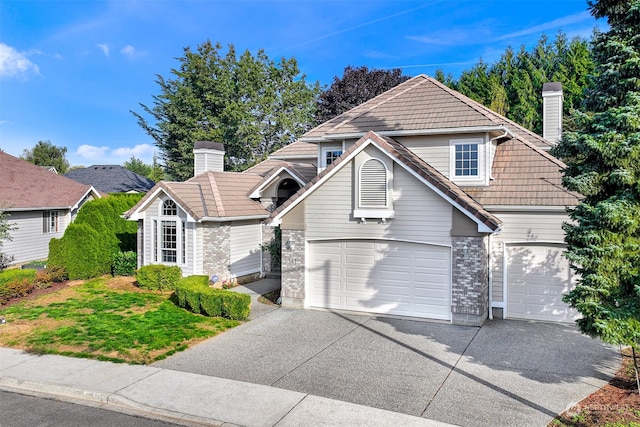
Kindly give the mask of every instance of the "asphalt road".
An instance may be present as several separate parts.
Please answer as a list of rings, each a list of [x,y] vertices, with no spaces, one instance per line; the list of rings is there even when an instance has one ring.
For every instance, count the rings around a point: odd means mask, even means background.
[[[0,391],[0,427],[63,427],[85,427],[89,426],[110,427],[132,426],[139,427],[161,427],[176,426],[176,424],[126,415],[102,409],[52,400],[27,396],[10,392]]]

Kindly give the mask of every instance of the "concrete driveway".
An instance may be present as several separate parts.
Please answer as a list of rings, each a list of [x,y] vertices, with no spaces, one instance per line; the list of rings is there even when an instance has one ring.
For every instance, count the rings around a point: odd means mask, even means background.
[[[481,328],[333,312],[279,308],[264,311],[263,315],[186,351],[154,364],[159,367],[267,385],[423,417],[462,426],[481,426],[546,425],[553,417],[606,383],[618,367],[619,359],[616,349],[580,334],[573,326],[518,321],[490,320]]]

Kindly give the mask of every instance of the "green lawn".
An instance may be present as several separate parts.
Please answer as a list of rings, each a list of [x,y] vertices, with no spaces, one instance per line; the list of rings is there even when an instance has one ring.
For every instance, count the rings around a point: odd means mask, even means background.
[[[121,277],[119,284],[116,279],[97,279],[47,295],[0,310],[0,316],[5,317],[8,323],[0,326],[0,346],[22,348],[35,353],[59,354],[71,356],[132,363],[150,363],[187,348],[192,344],[236,326],[242,322],[219,318],[212,318],[194,314],[178,307],[173,303],[170,294],[139,290],[129,282],[123,285]]]

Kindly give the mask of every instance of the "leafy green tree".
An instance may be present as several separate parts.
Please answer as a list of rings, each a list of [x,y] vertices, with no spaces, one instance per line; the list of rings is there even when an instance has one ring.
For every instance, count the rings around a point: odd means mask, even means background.
[[[13,256],[6,254],[2,252],[3,242],[12,240],[10,232],[15,229],[15,224],[9,223],[8,219],[9,215],[5,211],[0,209],[0,270],[2,270],[8,266],[13,260]]]
[[[584,197],[578,206],[568,211],[572,222],[565,224],[567,255],[579,277],[577,286],[564,297],[564,301],[577,309],[583,317],[577,321],[582,332],[614,344],[630,345],[636,351],[640,343],[640,81],[640,39],[638,32],[640,21],[640,0],[589,0],[590,12],[597,18],[607,18],[610,30],[594,35],[592,52],[596,65],[592,88],[587,91],[586,106],[592,113],[576,113],[580,131],[565,133],[555,153],[566,161],[563,182],[567,189],[581,193]]]
[[[128,170],[142,176],[148,177],[152,170],[152,167],[141,160],[132,155],[131,158],[123,163],[123,167]]]
[[[194,51],[188,47],[184,49],[179,68],[171,70],[172,77],[166,79],[159,74],[155,82],[160,86],[160,94],[155,96],[153,106],[140,105],[156,122],[151,123],[139,113],[132,112],[140,125],[155,141],[160,151],[160,158],[170,179],[185,180],[193,176],[193,146],[196,141],[207,140],[224,142],[226,154],[225,162],[228,169],[241,170],[263,158],[270,152],[292,142],[312,125],[316,99],[320,86],[308,84],[299,69],[296,60],[283,58],[277,61],[268,58],[264,51],[260,50],[253,56],[248,50],[238,57],[234,45],[229,45],[227,53],[223,55],[221,45],[206,41]]]
[[[331,85],[319,97],[317,102],[316,123],[320,124],[361,104],[409,79],[409,77],[402,74],[402,70],[397,68],[388,70],[370,69],[365,66],[358,67],[346,66],[341,78],[335,76]]]
[[[20,157],[24,160],[39,166],[54,166],[59,174],[63,174],[66,173],[69,167],[69,163],[66,157],[67,148],[54,146],[50,141],[39,141],[33,149],[25,149]]]

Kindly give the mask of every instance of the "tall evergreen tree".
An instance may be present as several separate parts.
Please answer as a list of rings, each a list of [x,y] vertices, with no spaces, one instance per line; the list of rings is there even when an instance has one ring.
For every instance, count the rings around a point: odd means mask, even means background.
[[[589,4],[591,12],[596,18],[607,18],[609,31],[595,34],[592,51],[596,65],[592,87],[587,93],[586,106],[592,113],[579,113],[576,120],[581,130],[565,134],[555,153],[566,161],[563,183],[570,190],[581,193],[584,197],[578,206],[568,211],[572,222],[565,224],[567,255],[579,277],[577,286],[563,298],[583,315],[577,322],[583,333],[602,338],[606,342],[631,346],[637,350],[640,344],[640,30],[640,0],[591,0]]]
[[[283,58],[278,61],[270,60],[262,49],[254,55],[247,51],[238,57],[233,45],[229,46],[227,53],[223,54],[221,45],[206,41],[194,51],[188,47],[184,49],[184,57],[178,58],[181,67],[171,70],[172,78],[167,78],[157,75],[156,83],[160,86],[160,94],[154,97],[154,105],[150,107],[140,104],[144,111],[154,119],[156,123],[150,123],[140,114],[133,112],[139,124],[155,141],[160,150],[160,155],[169,179],[185,180],[193,175],[193,146],[196,141],[203,140],[219,141],[225,144],[227,169],[241,170],[261,159],[273,150],[292,142],[312,125],[316,98],[319,91],[319,84],[308,84],[299,69],[296,60]]]

